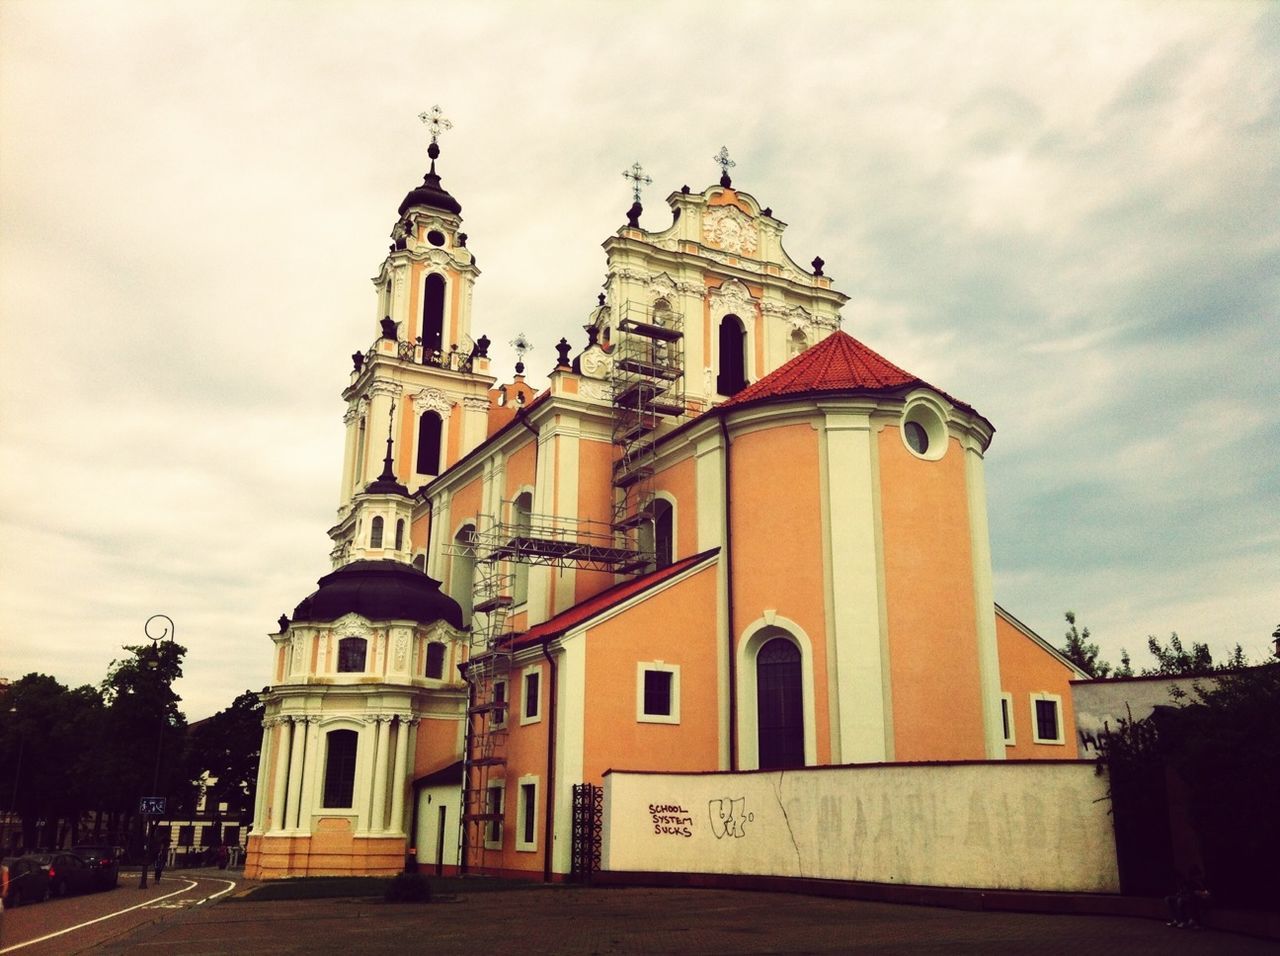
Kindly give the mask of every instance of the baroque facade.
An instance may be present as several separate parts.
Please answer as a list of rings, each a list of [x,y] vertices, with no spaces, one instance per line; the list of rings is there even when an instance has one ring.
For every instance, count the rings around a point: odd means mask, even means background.
[[[1079,672],[994,601],[983,470],[994,427],[973,407],[900,368],[840,329],[844,301],[819,259],[802,267],[782,247],[786,224],[723,173],[714,186],[671,193],[669,227],[641,228],[639,194],[626,223],[605,241],[605,280],[580,348],[562,339],[545,389],[492,375],[485,337],[472,338],[472,290],[479,277],[457,201],[441,184],[433,138],[430,170],[399,206],[390,249],[376,276],[375,343],[356,355],[344,395],[346,436],[330,571],[277,629],[247,876],[399,872],[405,865],[562,878],[571,871],[574,785],[598,784],[607,770],[714,771],[848,764],[1076,757],[1068,682]]]

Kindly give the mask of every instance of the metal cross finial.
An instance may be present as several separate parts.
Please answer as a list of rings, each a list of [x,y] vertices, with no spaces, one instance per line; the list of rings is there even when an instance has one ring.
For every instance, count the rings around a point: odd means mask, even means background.
[[[631,181],[633,190],[634,201],[639,204],[641,197],[641,189],[642,185],[648,185],[652,183],[652,179],[645,173],[640,164],[636,161],[630,169],[622,173],[623,177]]]
[[[432,144],[436,143],[440,134],[444,131],[450,130],[453,124],[443,116],[443,111],[439,105],[435,105],[431,110],[420,113],[418,117],[430,130]]]
[[[720,152],[712,159],[721,166],[723,175],[728,176],[728,170],[737,164],[730,159],[726,146],[722,146]]]

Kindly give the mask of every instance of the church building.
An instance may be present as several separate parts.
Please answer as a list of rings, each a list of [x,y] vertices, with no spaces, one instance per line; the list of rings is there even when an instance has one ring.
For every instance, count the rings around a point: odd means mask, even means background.
[[[844,302],[819,257],[803,267],[782,246],[786,223],[733,183],[723,148],[718,183],[670,193],[668,224],[642,227],[638,165],[627,174],[636,189],[626,223],[604,242],[604,283],[577,344],[561,338],[546,382],[496,373],[473,323],[472,290],[481,279],[456,201],[437,173],[440,111],[422,115],[432,132],[429,172],[399,203],[388,252],[374,278],[373,345],[356,355],[343,393],[345,441],[330,569],[275,632],[253,827],[246,877],[399,873],[409,861],[425,872],[486,872],[557,881],[573,871],[574,794],[609,771],[729,771],[904,762],[1077,758],[1069,684],[1081,672],[994,601],[983,461],[995,428],[975,407],[902,369],[841,328]]]

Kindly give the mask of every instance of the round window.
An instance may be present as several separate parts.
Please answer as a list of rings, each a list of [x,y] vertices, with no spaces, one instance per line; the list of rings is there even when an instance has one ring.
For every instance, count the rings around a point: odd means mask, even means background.
[[[427,233],[427,241],[432,245],[438,247],[445,245],[446,238],[444,234],[438,230],[432,230]]]
[[[910,448],[918,454],[923,456],[928,451],[929,439],[926,429],[918,422],[909,420],[904,426],[904,430],[906,441]]]

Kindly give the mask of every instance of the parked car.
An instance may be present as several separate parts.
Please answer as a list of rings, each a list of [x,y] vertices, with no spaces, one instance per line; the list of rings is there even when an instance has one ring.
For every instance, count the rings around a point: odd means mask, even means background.
[[[91,892],[97,888],[94,870],[81,858],[69,852],[54,853],[33,855],[46,867],[49,883],[49,890],[52,895],[59,896]]]
[[[8,868],[8,891],[3,899],[5,908],[17,907],[23,903],[39,902],[47,899],[50,893],[50,886],[47,873],[40,860],[34,856],[26,856],[5,858],[1,863]]]
[[[118,885],[119,877],[119,861],[123,851],[119,847],[97,844],[84,844],[71,847],[71,852],[86,862],[94,872],[96,885],[102,889],[112,888]]]

